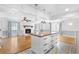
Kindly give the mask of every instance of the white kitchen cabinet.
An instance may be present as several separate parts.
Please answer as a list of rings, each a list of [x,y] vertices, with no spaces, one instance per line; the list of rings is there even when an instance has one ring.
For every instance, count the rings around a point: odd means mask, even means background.
[[[40,40],[40,37],[34,36],[32,36],[32,51],[35,53],[40,53],[40,42],[39,44]]]
[[[50,49],[54,47],[53,44],[54,46],[53,41],[56,40],[56,37],[55,39],[51,37],[52,35],[45,36],[41,37],[33,35],[32,36],[32,51],[37,54],[44,54],[48,52],[50,50],[52,50]],[[54,37],[54,36],[53,35],[53,37]]]
[[[40,40],[40,47],[41,53],[45,53],[49,51],[50,49],[50,45],[51,39],[50,35],[48,36],[42,37]],[[42,40],[41,41],[41,39],[42,39]]]
[[[51,45],[56,46],[57,44],[57,38],[58,34],[53,34],[55,35],[51,35]]]

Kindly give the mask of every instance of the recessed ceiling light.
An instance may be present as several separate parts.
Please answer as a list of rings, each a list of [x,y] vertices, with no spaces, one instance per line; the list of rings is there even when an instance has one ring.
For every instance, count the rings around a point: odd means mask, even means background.
[[[65,11],[69,11],[69,8],[66,8]]]
[[[68,25],[72,26],[73,24],[72,23],[68,23]]]

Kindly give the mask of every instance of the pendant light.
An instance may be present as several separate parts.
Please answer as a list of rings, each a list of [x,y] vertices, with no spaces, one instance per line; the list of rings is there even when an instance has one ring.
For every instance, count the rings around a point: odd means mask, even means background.
[[[37,16],[38,12],[37,14],[38,10],[37,12],[38,7],[37,9],[38,5],[39,4],[36,4],[34,5],[36,10],[34,11],[36,12],[35,21],[39,20],[38,19]]]

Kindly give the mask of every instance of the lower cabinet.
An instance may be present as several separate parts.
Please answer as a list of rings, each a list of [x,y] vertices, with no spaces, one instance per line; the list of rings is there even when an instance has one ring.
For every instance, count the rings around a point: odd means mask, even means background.
[[[44,54],[48,52],[48,51],[52,49],[50,48],[53,48],[53,44],[54,45],[52,41],[52,40],[56,40],[54,39],[52,39],[51,35],[46,36],[42,37],[34,36],[33,34],[32,39],[32,51],[37,54]]]

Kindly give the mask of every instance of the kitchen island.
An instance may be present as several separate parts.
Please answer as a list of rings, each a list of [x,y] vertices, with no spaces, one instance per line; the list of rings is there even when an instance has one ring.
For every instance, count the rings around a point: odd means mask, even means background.
[[[56,47],[57,40],[56,39],[57,33],[40,33],[38,34],[31,34],[32,36],[32,49],[33,53],[38,54],[45,54],[49,52],[55,45]]]

